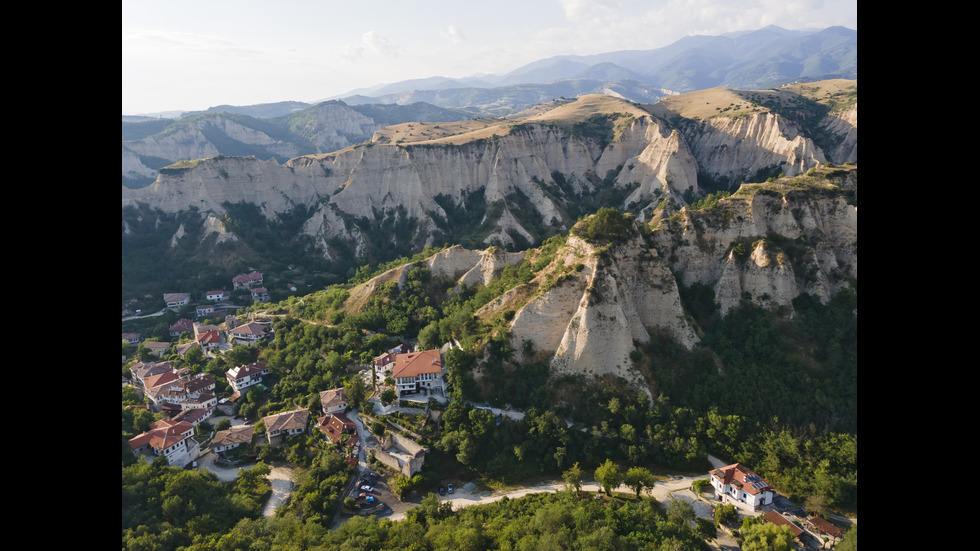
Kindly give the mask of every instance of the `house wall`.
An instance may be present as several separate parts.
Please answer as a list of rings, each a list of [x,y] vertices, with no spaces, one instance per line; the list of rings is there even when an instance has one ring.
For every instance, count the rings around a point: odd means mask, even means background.
[[[380,449],[376,448],[375,451],[375,458],[383,464],[408,476],[411,476],[410,468],[403,468],[401,461],[397,458]]]

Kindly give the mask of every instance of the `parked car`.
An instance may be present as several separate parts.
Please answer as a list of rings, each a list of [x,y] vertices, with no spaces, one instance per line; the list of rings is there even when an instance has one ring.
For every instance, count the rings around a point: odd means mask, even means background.
[[[360,492],[357,496],[358,499],[362,499],[367,497],[367,494],[364,492]]]
[[[372,487],[368,485],[364,485],[360,486],[360,489],[366,492],[373,492],[373,487]]]
[[[454,490],[452,482],[447,485],[447,490],[449,494],[452,494]]]
[[[438,490],[441,497],[445,495],[445,489],[443,486],[439,486]]]

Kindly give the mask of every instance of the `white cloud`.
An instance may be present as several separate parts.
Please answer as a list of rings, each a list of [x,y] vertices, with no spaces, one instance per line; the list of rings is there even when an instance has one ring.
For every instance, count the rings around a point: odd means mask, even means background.
[[[465,39],[464,35],[452,25],[449,25],[446,30],[441,32],[442,36],[448,39],[451,44],[455,46],[462,44]]]
[[[396,45],[387,37],[372,30],[365,33],[362,37],[362,42],[372,51],[380,55],[387,57],[399,57],[401,49]]]
[[[567,19],[572,20],[581,20],[607,14],[612,10],[616,10],[622,7],[617,0],[557,0],[564,11]]]

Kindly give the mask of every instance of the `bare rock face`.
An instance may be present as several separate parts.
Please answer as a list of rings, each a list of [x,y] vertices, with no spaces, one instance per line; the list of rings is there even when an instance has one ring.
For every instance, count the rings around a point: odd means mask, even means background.
[[[506,266],[519,264],[524,260],[525,252],[510,253],[496,247],[492,247],[482,251],[467,249],[456,244],[435,254],[422,262],[430,271],[433,276],[457,281],[457,286],[464,285],[471,287],[478,285],[485,285],[500,274]],[[345,308],[356,311],[380,286],[390,282],[395,282],[399,289],[403,289],[407,281],[408,274],[416,265],[409,263],[391,269],[351,289]]]
[[[713,287],[723,314],[746,300],[768,307],[791,307],[791,301],[802,293],[812,294],[825,302],[857,275],[857,207],[849,204],[844,195],[830,186],[825,191],[801,189],[791,184],[781,186],[777,184],[744,186],[740,192],[724,200],[717,209],[684,212],[664,222],[662,230],[654,233],[659,251],[671,259],[671,267],[685,286],[701,283]],[[856,169],[843,176],[842,185],[856,186]]]
[[[802,136],[798,127],[790,121],[773,113],[758,113],[736,118],[726,117],[714,117],[698,125],[693,125],[685,133],[701,171],[717,179],[724,178],[730,181],[743,181],[757,173],[777,167],[787,176],[793,176],[828,160],[823,152],[809,139]]]
[[[821,128],[833,136],[839,136],[839,144],[825,153],[832,162],[840,164],[848,162],[857,162],[857,102],[852,106],[840,113],[829,115],[821,122]]]
[[[611,373],[634,382],[638,376],[631,368],[630,353],[636,348],[635,342],[649,342],[651,330],[665,332],[690,349],[699,339],[685,317],[675,281],[666,262],[645,246],[638,234],[625,242],[599,247],[574,236],[569,237],[561,255],[536,281],[538,292],[518,309],[510,325],[512,346],[521,360],[547,356],[554,373],[580,373],[593,376]],[[514,305],[505,297],[499,304],[487,305],[489,309],[507,309]]]

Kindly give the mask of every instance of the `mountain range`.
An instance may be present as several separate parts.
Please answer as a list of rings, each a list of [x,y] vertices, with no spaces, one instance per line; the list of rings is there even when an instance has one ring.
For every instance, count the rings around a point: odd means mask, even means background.
[[[770,88],[791,82],[837,78],[857,79],[857,32],[843,27],[831,27],[817,31],[787,30],[774,25],[759,30],[718,36],[689,36],[665,47],[649,50],[625,50],[585,56],[565,55],[539,60],[500,76],[490,75],[458,79],[438,77],[411,80],[360,90],[330,99],[341,99],[351,105],[362,103],[399,103],[425,101],[445,107],[482,105],[491,110],[495,102],[474,103],[473,97],[481,95],[519,100],[516,107],[526,107],[552,98],[555,91],[564,90],[568,96],[609,91],[636,102],[653,102],[665,95],[716,87],[748,89]],[[496,104],[512,104],[516,102],[498,100]]]
[[[177,161],[218,155],[252,155],[281,162],[305,154],[324,153],[368,140],[375,130],[405,121],[438,122],[476,117],[518,116],[521,111],[558,98],[572,98],[595,93],[610,95],[640,103],[653,103],[666,96],[714,87],[765,89],[791,82],[838,78],[853,79],[857,76],[856,31],[837,26],[817,31],[792,31],[773,26],[756,31],[720,36],[691,36],[659,49],[640,51],[620,51],[588,56],[559,56],[535,62],[505,74],[456,79],[437,77],[410,80],[357,91],[313,104],[292,101],[248,106],[220,105],[201,112],[185,112],[179,118],[123,117],[122,184],[133,189],[153,182],[157,169]]]

